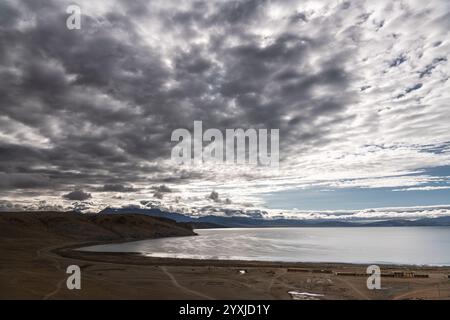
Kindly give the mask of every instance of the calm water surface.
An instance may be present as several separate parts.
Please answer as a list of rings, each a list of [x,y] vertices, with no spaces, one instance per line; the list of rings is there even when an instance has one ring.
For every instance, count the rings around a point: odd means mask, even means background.
[[[324,262],[400,264],[437,265],[450,265],[450,227],[401,227],[371,228],[364,227],[360,228],[260,228],[218,229],[196,230],[199,236],[155,239],[118,244],[100,245],[88,247],[80,250],[106,252],[136,252],[153,257],[187,258],[202,259],[221,259],[296,262]]]

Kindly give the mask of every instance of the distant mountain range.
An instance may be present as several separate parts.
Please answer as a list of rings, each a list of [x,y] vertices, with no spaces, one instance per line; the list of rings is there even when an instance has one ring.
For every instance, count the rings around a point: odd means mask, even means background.
[[[421,226],[450,226],[450,216],[434,218],[425,218],[414,220],[399,219],[395,220],[389,220],[370,222],[355,222],[336,220],[328,220],[318,219],[314,220],[292,219],[276,218],[278,219],[262,219],[246,217],[228,217],[209,215],[196,218],[188,216],[183,214],[163,211],[159,209],[127,208],[107,208],[98,213],[101,214],[142,214],[150,216],[168,218],[180,223],[184,223],[198,229],[203,228],[227,228],[232,227],[236,228],[243,227],[249,228],[256,227],[362,227],[378,227]]]

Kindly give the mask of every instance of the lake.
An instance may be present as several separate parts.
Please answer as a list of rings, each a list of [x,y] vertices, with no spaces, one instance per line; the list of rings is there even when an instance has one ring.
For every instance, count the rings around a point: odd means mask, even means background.
[[[195,230],[200,236],[165,238],[139,241],[116,244],[98,245],[79,249],[85,251],[110,252],[136,252],[152,257],[243,260],[292,262],[315,262],[401,264],[430,265],[450,265],[450,227],[353,227],[351,228],[249,228],[207,229]]]

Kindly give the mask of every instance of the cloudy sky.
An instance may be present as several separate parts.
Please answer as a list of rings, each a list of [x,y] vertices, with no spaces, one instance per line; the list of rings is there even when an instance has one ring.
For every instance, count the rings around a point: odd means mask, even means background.
[[[262,0],[224,1],[127,1],[1,0],[0,5],[0,210],[69,209],[96,211],[109,206],[160,207],[190,214],[238,214],[270,217],[280,215],[313,218],[384,218],[450,215],[450,56],[450,4],[449,0],[357,1],[266,1]],[[172,130],[179,128],[192,129],[194,120],[202,120],[204,128],[263,128],[280,130],[280,168],[223,165],[179,166],[170,161]],[[81,30],[69,30],[66,26],[67,6],[76,3],[81,9]]]

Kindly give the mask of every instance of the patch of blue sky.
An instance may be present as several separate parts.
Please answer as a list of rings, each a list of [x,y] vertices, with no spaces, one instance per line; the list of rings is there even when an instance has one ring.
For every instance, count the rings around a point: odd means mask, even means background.
[[[325,210],[359,210],[371,208],[424,206],[445,205],[450,205],[450,166],[442,166],[438,167],[421,169],[419,173],[411,174],[414,175],[427,175],[433,177],[442,177],[441,181],[435,181],[428,183],[424,183],[411,187],[405,187],[399,186],[395,188],[360,188],[356,187],[348,188],[296,188],[270,193],[263,194],[262,197],[267,207],[271,209]]]
[[[445,205],[450,204],[450,189],[424,190],[397,191],[393,188],[343,188],[331,190],[315,189],[293,189],[262,195],[266,206],[271,209],[287,209],[310,210],[361,210],[371,208],[396,207],[430,206],[437,205]]]

